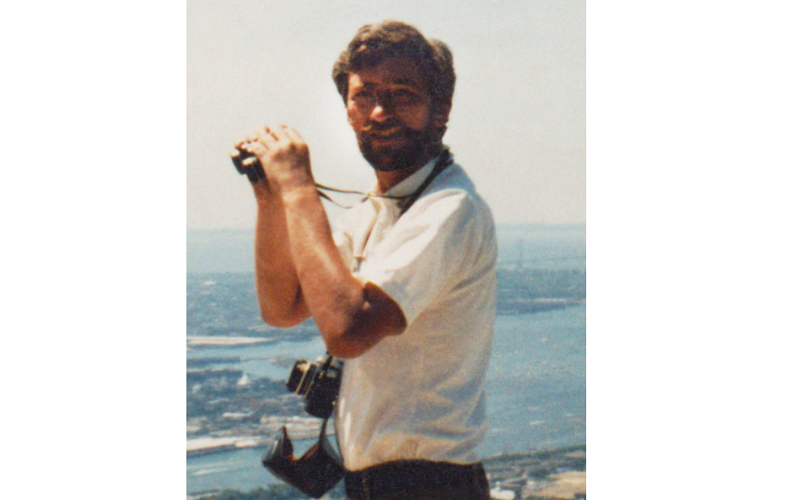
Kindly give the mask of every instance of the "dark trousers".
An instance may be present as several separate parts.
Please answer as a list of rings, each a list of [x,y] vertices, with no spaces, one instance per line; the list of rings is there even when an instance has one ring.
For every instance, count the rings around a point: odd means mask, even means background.
[[[481,463],[466,465],[418,460],[389,462],[359,471],[348,472],[345,477],[345,485],[348,497],[352,500],[490,500],[489,485],[485,472]]]

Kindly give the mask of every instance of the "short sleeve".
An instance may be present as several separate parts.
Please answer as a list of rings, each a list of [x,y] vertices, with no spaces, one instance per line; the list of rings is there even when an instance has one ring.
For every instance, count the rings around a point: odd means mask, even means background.
[[[370,252],[360,268],[358,279],[370,281],[384,290],[401,308],[409,325],[422,312],[444,298],[449,290],[475,272],[484,247],[492,239],[487,236],[494,234],[493,223],[489,210],[482,201],[464,190],[447,189],[437,191],[422,197],[396,223],[385,238]]]

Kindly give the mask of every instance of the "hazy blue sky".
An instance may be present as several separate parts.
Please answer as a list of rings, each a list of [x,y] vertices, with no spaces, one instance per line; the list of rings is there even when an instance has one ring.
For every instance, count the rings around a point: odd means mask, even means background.
[[[229,1],[189,0],[187,4],[187,228],[252,228],[255,216],[252,196],[244,178],[236,174],[227,156],[235,141],[260,125],[284,123],[296,128],[310,145],[313,169],[316,181],[336,187],[365,190],[373,184],[373,172],[358,152],[353,133],[346,122],[343,104],[330,77],[332,64],[361,25],[391,19],[409,22],[429,37],[444,40],[453,51],[458,82],[445,141],[490,204],[498,223],[534,222],[555,223],[585,222],[585,2],[580,0],[482,2],[394,0],[379,2],[349,0],[292,2],[244,0]]]

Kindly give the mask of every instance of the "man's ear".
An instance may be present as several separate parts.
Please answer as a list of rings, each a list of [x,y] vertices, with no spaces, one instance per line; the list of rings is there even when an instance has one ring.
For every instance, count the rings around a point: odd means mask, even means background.
[[[349,110],[349,103],[348,98],[345,98],[344,105],[345,103],[345,109],[347,116],[347,120],[350,125],[352,125],[353,124],[352,117]]]
[[[450,116],[450,113],[452,105],[451,102],[444,102],[446,103],[441,103],[436,107],[433,118],[433,123],[436,128],[445,128]]]

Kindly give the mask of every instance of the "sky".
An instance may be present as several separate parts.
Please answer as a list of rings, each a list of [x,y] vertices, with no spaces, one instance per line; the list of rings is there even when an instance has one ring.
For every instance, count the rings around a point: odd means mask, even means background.
[[[314,176],[319,183],[345,189],[366,190],[374,183],[373,171],[360,154],[345,115],[345,109],[330,76],[333,63],[360,26],[393,18],[414,25],[428,38],[442,39],[452,49],[458,79],[445,141],[491,207],[497,223],[584,223],[586,219],[586,171],[585,2],[580,0],[482,2],[391,0],[384,2],[342,0],[293,2],[244,0],[227,1],[191,0],[187,1],[187,229],[253,228],[256,210],[246,179],[236,173],[228,157],[234,143],[260,126],[285,124],[297,129],[309,145]],[[338,209],[327,207],[332,219]]]

